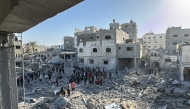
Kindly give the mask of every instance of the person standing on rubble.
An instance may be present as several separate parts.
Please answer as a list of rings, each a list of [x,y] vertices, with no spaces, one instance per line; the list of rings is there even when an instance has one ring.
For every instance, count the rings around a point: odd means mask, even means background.
[[[58,78],[57,76],[56,81],[57,86],[58,86],[58,82],[59,76]]]
[[[87,80],[87,76],[84,76],[84,84],[86,85]]]
[[[49,70],[48,74],[49,78],[49,82],[51,79],[51,72]]]
[[[109,72],[109,78],[111,81],[111,79],[112,74],[110,70]]]
[[[32,81],[33,79],[34,71],[33,73],[32,71],[31,76]]]
[[[70,95],[70,93],[71,87],[70,82],[67,87],[67,91],[68,95],[67,97],[71,96]]]
[[[74,92],[76,87],[76,85],[74,81],[71,83],[72,92]]]
[[[42,82],[42,80],[43,74],[40,74],[39,79],[40,82]]]
[[[116,75],[118,75],[118,69],[116,67]]]

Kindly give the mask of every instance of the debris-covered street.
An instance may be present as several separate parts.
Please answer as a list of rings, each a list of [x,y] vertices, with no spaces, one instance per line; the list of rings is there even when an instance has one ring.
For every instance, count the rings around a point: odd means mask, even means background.
[[[125,69],[123,70],[119,70],[117,75],[115,70],[111,70],[108,74],[103,76],[101,80],[102,80],[102,85],[96,82],[95,72],[94,75],[94,82],[90,83],[88,82],[92,80],[88,76],[85,86],[85,79],[79,81],[78,85],[76,82],[76,90],[72,92],[70,89],[70,96],[59,94],[60,89],[63,85],[65,91],[67,88],[68,84],[72,77],[61,71],[56,71],[52,72],[52,76],[50,81],[46,74],[42,77],[42,81],[40,83],[39,79],[35,78],[32,81],[31,78],[28,84],[26,80],[25,91],[25,107],[32,109],[64,109],[62,108],[71,109],[174,109],[178,108],[182,109],[186,109],[190,108],[190,94],[189,87],[190,87],[188,82],[181,82],[175,68],[170,71],[169,69],[161,69],[161,72],[157,72],[156,75],[154,74],[145,73],[144,70],[129,70]],[[22,105],[24,97],[23,96],[23,90],[21,86],[19,86],[18,93],[19,105],[20,105],[19,109],[23,109]],[[58,85],[57,87],[56,79],[58,75],[61,77],[58,81]],[[81,71],[76,70],[77,73]],[[87,69],[86,69],[88,71],[92,71]],[[111,79],[110,75],[111,73]]]

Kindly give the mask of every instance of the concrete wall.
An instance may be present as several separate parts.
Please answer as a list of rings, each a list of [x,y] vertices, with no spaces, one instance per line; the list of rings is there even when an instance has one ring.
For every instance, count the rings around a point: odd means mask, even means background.
[[[181,29],[181,27],[170,27],[172,28],[168,28],[166,32],[166,49],[168,52],[169,53],[175,53],[176,51],[176,45],[175,43],[179,44],[181,43],[188,42],[190,44],[190,29]],[[185,34],[188,34],[189,36],[185,36]],[[177,35],[177,37],[173,37],[176,35]]]
[[[111,57],[113,58],[107,57],[98,57],[100,56],[92,57],[79,57],[78,55],[78,59],[84,59],[84,63],[83,64],[81,63],[78,64],[78,66],[83,67],[87,66],[91,68],[95,67],[93,68],[98,67],[103,68],[103,67],[109,70],[112,69],[114,69],[116,67],[117,63],[115,62],[117,62],[117,58]],[[89,61],[90,60],[94,60],[94,64],[90,64]],[[108,64],[104,64],[104,61],[108,61]]]
[[[190,55],[189,57],[190,51],[190,45],[189,44],[185,44],[183,45],[182,43],[180,46],[179,44],[178,52],[179,50],[178,55],[178,61],[180,65],[180,74],[179,75],[181,80],[184,81],[182,80],[187,80],[188,78],[188,81],[190,77],[189,73],[190,63]]]
[[[138,42],[134,43],[130,43],[126,44],[127,43],[122,44],[118,44],[117,47],[118,58],[134,58],[135,56],[135,52],[136,54],[136,58],[141,58],[142,56],[142,45]],[[127,51],[127,47],[133,47],[133,50],[129,51]],[[134,51],[135,49],[135,45],[136,47],[136,51]]]

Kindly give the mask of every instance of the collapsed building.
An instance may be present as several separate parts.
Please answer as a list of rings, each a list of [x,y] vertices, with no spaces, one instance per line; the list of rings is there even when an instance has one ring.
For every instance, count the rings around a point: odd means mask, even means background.
[[[137,27],[136,23],[132,21],[129,23],[123,24],[121,25],[114,20],[114,22],[110,24],[110,29],[102,29],[98,30],[97,28],[93,26],[89,27],[85,27],[84,31],[77,29],[75,29],[75,38],[76,42],[75,46],[77,49],[78,55],[77,53],[78,61],[78,65],[81,67],[88,66],[92,68],[93,67],[103,67],[107,69],[116,69],[114,68],[122,69],[126,67],[135,67],[133,68],[139,67],[140,59],[142,55],[142,46],[140,42],[136,42],[137,28]]]

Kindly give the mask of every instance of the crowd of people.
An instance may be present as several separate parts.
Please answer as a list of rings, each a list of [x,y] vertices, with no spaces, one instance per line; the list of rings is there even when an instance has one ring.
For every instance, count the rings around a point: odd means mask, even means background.
[[[75,89],[77,84],[92,85],[103,85],[105,79],[109,77],[110,81],[112,77],[112,75],[111,71],[106,70],[105,68],[101,68],[97,67],[96,68],[82,67],[75,66],[71,76],[69,77],[68,84],[64,84],[64,86],[62,86],[60,84],[63,77],[64,71],[64,66],[60,64],[56,65],[55,64],[52,68],[45,72],[44,70],[41,71],[39,70],[28,73],[25,76],[23,80],[23,75],[19,76],[17,79],[17,83],[18,87],[19,85],[23,86],[23,82],[24,80],[28,83],[33,80],[39,80],[39,82],[41,82],[45,80],[49,80],[49,83],[58,87],[59,86],[61,86],[60,92],[61,94],[65,96],[65,95],[70,96],[70,92],[71,90],[73,94],[75,91]],[[52,78],[53,73],[55,76],[56,74],[56,78]],[[116,74],[118,74],[118,72],[116,69]],[[47,79],[42,79],[45,77]]]
[[[161,72],[161,68],[159,67],[157,68],[149,68],[149,74],[153,74],[156,75],[156,74]]]

